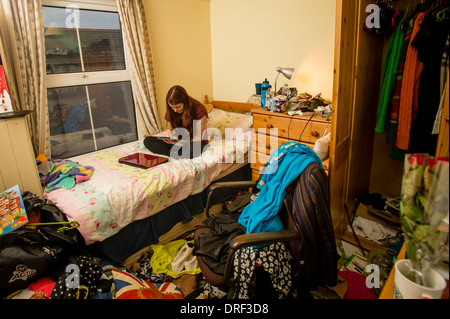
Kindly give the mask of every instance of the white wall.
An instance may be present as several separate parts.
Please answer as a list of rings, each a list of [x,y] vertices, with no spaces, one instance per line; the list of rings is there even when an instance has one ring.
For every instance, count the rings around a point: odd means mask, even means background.
[[[210,7],[212,58],[212,66],[214,99],[244,102],[255,92],[255,82],[262,82],[266,77],[273,86],[277,75],[276,68],[280,66],[297,68],[294,76],[290,81],[280,74],[277,84],[278,88],[286,83],[302,92],[306,91],[313,95],[321,92],[325,98],[332,99],[334,55],[335,21],[336,5],[335,0],[210,0]]]

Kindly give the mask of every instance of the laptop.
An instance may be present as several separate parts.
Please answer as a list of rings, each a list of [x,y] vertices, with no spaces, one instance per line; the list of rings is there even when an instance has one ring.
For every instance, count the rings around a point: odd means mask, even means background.
[[[147,154],[141,153],[136,153],[129,155],[119,159],[120,163],[134,166],[142,168],[150,168],[160,164],[168,161],[168,158],[156,156],[156,155]]]

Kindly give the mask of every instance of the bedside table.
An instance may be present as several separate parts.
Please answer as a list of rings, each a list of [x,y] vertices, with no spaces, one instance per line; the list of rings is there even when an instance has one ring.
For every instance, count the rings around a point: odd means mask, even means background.
[[[297,115],[291,116],[286,113],[278,113],[269,111],[264,108],[258,108],[251,111],[253,118],[253,125],[254,131],[252,135],[251,154],[252,179],[257,180],[260,175],[262,169],[268,161],[271,154],[281,145],[290,141],[300,142],[314,149],[314,143],[329,132],[331,123],[328,119],[318,115],[312,116],[301,116]],[[329,160],[323,162],[324,169],[328,172]]]

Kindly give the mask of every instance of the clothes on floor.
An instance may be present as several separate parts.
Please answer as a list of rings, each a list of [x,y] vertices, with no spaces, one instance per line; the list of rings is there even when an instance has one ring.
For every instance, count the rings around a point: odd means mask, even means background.
[[[347,281],[347,290],[345,295],[345,299],[379,299],[373,289],[367,287],[366,282],[366,278],[362,275],[356,272],[350,271],[339,271],[339,276],[343,278]]]
[[[164,245],[151,245],[151,249],[153,250],[153,254],[151,258],[151,263],[152,271],[157,274],[166,274],[174,278],[177,278],[183,275],[188,274],[197,274],[201,272],[200,268],[196,265],[193,270],[189,269],[184,269],[184,263],[183,268],[177,267],[179,268],[175,270],[183,270],[175,272],[175,271],[172,267],[172,262],[177,260],[177,255],[179,254],[180,250],[187,242],[185,239],[179,239],[168,243]],[[179,260],[185,260],[189,259],[188,254],[184,254],[187,256],[182,256]],[[192,253],[191,248],[186,251],[188,253]],[[189,262],[189,267],[195,263]]]
[[[77,259],[77,263],[70,273],[65,273],[59,278],[54,287],[51,294],[50,299],[87,299],[93,296],[97,291],[97,287],[100,283],[103,272],[100,266],[94,261],[92,257],[80,256]]]

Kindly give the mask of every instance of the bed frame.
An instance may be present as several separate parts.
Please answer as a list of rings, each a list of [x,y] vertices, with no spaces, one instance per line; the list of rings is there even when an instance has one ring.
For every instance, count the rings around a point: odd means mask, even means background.
[[[259,108],[259,106],[255,104],[251,103],[234,102],[226,101],[214,101],[214,100],[210,102],[209,101],[208,95],[205,95],[204,104],[211,104],[216,108],[221,109],[225,111],[240,113],[250,112],[252,109]]]
[[[190,222],[185,224],[180,222],[173,227],[173,228],[163,235],[159,237],[159,242],[156,244],[164,245],[183,236],[185,234],[193,231],[195,226],[205,219],[207,218],[206,213],[206,207],[202,214],[194,215],[192,220]],[[244,113],[249,112],[253,109],[260,107],[252,103],[248,103],[224,101],[209,101],[208,95],[205,95],[204,104],[210,104],[219,109],[226,111],[238,113]],[[130,268],[143,254],[151,249],[151,246],[147,246],[128,257],[122,264],[125,267]],[[209,215],[221,213],[223,209],[223,203],[219,203],[212,206],[209,210]]]

